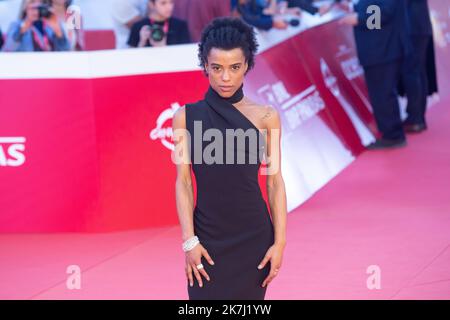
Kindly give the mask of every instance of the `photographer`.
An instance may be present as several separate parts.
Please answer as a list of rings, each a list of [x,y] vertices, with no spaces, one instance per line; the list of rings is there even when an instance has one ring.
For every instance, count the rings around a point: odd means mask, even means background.
[[[185,21],[172,17],[174,6],[173,0],[149,0],[149,15],[145,18],[133,25],[128,42],[129,47],[139,47],[162,46],[189,43],[191,42],[188,27]]]
[[[43,4],[42,0],[24,0],[21,12],[21,19],[12,23],[7,34],[5,45],[2,51],[64,51],[69,50],[69,43],[62,27],[61,23],[48,5]]]

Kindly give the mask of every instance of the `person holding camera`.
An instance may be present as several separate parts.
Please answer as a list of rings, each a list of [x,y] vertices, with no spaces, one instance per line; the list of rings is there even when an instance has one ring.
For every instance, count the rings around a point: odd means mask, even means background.
[[[149,0],[149,16],[133,24],[128,42],[129,47],[154,47],[179,44],[190,43],[191,41],[187,24],[185,21],[172,17],[172,15],[174,8],[174,0]]]
[[[2,51],[65,51],[70,49],[69,43],[65,34],[61,23],[57,17],[53,12],[50,6],[44,4],[42,0],[24,0],[22,7],[20,20],[16,21],[12,23],[7,34],[5,45]]]

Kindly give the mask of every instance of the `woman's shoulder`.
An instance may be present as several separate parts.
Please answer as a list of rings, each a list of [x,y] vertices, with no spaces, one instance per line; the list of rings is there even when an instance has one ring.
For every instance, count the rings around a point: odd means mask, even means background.
[[[261,123],[262,127],[267,128],[277,126],[277,122],[279,121],[279,113],[277,109],[273,105],[269,104],[262,104],[248,99],[247,102],[251,109],[249,111],[254,113],[259,122]]]
[[[269,104],[262,104],[254,101],[246,97],[247,101],[246,103],[252,107],[258,114],[265,115],[269,113],[270,114],[274,114],[279,112],[277,110],[273,105]]]
[[[174,112],[172,120],[172,124],[174,128],[185,128],[186,118],[186,105],[179,108]]]

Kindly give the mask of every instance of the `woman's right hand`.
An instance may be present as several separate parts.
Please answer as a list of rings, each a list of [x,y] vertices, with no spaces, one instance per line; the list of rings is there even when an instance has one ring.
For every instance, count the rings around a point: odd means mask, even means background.
[[[190,283],[191,288],[193,285],[193,272],[198,282],[200,287],[202,287],[203,283],[201,275],[203,275],[209,282],[211,277],[206,273],[205,268],[197,269],[197,265],[201,264],[201,259],[203,256],[207,260],[210,265],[214,265],[214,263],[206,249],[199,243],[191,250],[186,252],[186,268],[185,266],[186,275]]]

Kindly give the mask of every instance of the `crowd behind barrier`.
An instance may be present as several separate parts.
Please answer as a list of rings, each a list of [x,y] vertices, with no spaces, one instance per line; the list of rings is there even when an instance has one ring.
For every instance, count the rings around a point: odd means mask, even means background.
[[[29,51],[79,51],[84,50],[160,46],[197,42],[200,40],[201,32],[212,19],[223,16],[232,16],[239,17],[262,30],[281,29],[279,30],[297,29],[313,16],[321,17],[339,8],[336,4],[340,0],[329,0],[315,1],[313,6],[313,0],[187,0],[108,0],[98,1],[76,0],[0,0],[0,30],[4,30],[6,42],[3,47],[3,52]],[[114,32],[114,44],[110,44],[109,38],[101,39],[99,35],[106,36],[105,29]],[[86,32],[100,41],[103,46],[86,40]]]

